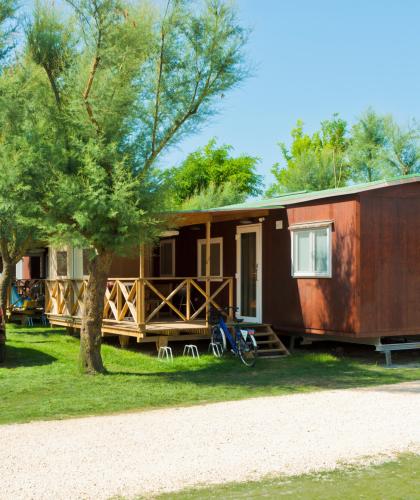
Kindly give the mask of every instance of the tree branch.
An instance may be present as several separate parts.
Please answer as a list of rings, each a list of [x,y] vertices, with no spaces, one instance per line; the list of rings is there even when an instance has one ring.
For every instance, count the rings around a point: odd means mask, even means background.
[[[147,171],[161,151],[178,131],[183,124],[192,116],[197,113],[202,103],[208,94],[209,90],[220,75],[220,71],[216,73],[216,74],[212,80],[210,70],[198,99],[197,95],[200,82],[200,77],[197,78],[190,105],[188,109],[183,116],[177,118],[154,150],[152,150],[148,158],[146,159],[143,170]]]
[[[160,53],[158,67],[158,77],[156,87],[156,91],[155,106],[153,122],[152,137],[152,143],[151,150],[153,154],[156,146],[156,136],[159,118],[160,95],[162,79],[164,59],[165,32],[164,28],[164,24],[169,8],[171,0],[168,0],[167,3],[164,15],[162,20],[161,37]]]
[[[159,62],[158,69],[158,76],[156,88],[155,108],[154,113],[152,135],[152,145],[151,150],[153,154],[156,144],[156,134],[157,130],[159,113],[160,95],[162,77],[163,67],[163,57],[165,38],[165,33],[162,24],[161,37],[161,41]]]
[[[94,116],[93,110],[91,105],[89,101],[89,97],[90,93],[96,73],[98,66],[100,62],[100,57],[97,52],[95,56],[89,76],[85,90],[83,94],[83,97],[87,113],[92,123],[95,127],[98,135],[100,131],[100,127],[98,122]],[[99,41],[98,46],[99,48]]]
[[[57,105],[58,108],[61,109],[61,99],[59,91],[54,78],[51,72],[48,67],[44,64],[44,70],[45,70],[51,86]]]

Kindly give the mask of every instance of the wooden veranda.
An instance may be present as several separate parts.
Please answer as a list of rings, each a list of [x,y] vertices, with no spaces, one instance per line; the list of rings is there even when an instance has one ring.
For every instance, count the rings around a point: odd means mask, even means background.
[[[228,305],[233,315],[234,297],[234,278],[230,276],[211,276],[211,223],[233,220],[238,220],[244,217],[257,217],[267,215],[268,210],[259,208],[248,210],[216,210],[205,212],[197,211],[174,214],[173,226],[180,228],[187,226],[205,225],[205,276],[169,277],[153,277],[145,276],[145,248],[140,248],[138,276],[131,278],[111,278],[108,283],[104,299],[103,325],[102,329],[103,335],[119,335],[121,342],[127,341],[129,337],[135,337],[138,342],[154,341],[165,342],[164,338],[170,336],[173,341],[178,337],[200,338],[209,336],[210,307],[221,308]],[[46,280],[46,290],[45,312],[51,324],[80,329],[83,315],[84,295],[87,281],[82,279],[57,279]],[[184,255],[187,260],[190,255]]]
[[[104,310],[102,331],[104,335],[111,334],[137,338],[137,342],[158,340],[150,337],[187,334],[208,337],[210,307],[221,307],[217,300],[223,292],[228,298],[229,305],[233,307],[233,277],[203,279],[208,286],[203,288],[201,278],[181,277],[169,278],[115,278],[109,280],[104,299]],[[46,312],[51,324],[75,328],[81,328],[84,303],[84,296],[87,280],[57,279],[55,280],[46,280]],[[168,292],[163,292],[163,284],[172,289]]]

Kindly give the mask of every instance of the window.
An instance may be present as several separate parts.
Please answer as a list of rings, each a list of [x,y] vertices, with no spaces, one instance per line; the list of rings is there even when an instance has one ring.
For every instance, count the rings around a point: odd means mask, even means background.
[[[217,238],[211,238],[210,243],[210,276],[215,277],[223,277],[223,237]],[[198,246],[197,253],[198,257],[197,270],[197,275],[201,277],[206,275],[206,239],[201,239],[197,241]]]
[[[67,277],[68,273],[67,256],[67,251],[57,251],[56,253],[57,267],[57,276]]]
[[[331,277],[331,222],[290,226],[292,238],[292,276],[297,277]]]
[[[167,277],[175,276],[175,239],[169,239],[165,240],[160,240],[160,276]]]

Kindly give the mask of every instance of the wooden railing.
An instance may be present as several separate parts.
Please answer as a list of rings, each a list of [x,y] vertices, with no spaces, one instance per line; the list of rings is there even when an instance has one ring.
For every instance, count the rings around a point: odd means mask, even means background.
[[[209,321],[209,310],[211,306],[218,308],[228,305],[233,308],[233,278],[229,277],[205,278],[178,277],[170,278],[117,278],[109,280],[104,299],[104,312],[103,319],[104,323],[117,323],[136,326],[141,330],[149,323],[160,320],[160,315],[165,310],[178,320],[186,322],[200,320]],[[54,280],[46,280],[46,314],[81,320],[84,312],[84,298],[87,282],[83,280],[58,279]]]

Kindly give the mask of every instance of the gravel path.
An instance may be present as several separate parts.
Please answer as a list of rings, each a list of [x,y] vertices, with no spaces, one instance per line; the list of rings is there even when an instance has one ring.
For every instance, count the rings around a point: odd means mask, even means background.
[[[341,463],[358,461],[381,454],[389,455],[408,450],[420,453],[420,382],[363,389],[340,390],[221,403],[185,408],[178,408],[109,416],[0,426],[0,499],[105,499],[115,495],[129,496],[160,491],[168,491],[205,483],[248,480],[268,474],[298,474],[310,471],[333,468]]]

